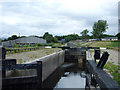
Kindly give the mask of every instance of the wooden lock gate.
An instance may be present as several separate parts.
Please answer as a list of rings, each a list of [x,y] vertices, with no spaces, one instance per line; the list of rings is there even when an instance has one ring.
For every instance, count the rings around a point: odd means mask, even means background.
[[[35,64],[18,64],[14,63],[16,62],[16,59],[11,59],[13,60],[2,60],[2,65],[3,63],[2,68],[2,88],[3,90],[6,89],[20,88],[24,89],[23,88],[27,89],[31,88],[29,89],[34,88],[41,88],[42,86],[42,63],[43,62],[39,61]],[[26,70],[28,69],[35,69],[37,71],[37,75],[24,76],[14,77],[6,77],[6,72],[10,70],[14,71],[15,70]]]

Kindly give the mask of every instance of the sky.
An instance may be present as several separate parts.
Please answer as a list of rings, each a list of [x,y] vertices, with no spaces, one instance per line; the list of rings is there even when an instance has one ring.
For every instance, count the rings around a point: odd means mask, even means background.
[[[50,34],[57,35],[62,35],[75,34],[73,33],[80,35],[80,31],[81,32],[86,29],[88,29],[90,36],[93,29],[92,28],[94,24],[94,22],[96,22],[99,20],[107,20],[108,26],[109,27],[105,33],[105,34],[114,35],[118,33],[118,1],[120,0],[20,0],[14,1],[16,0],[1,0],[0,3],[0,35],[1,33],[2,37],[6,37],[6,38],[12,35],[17,35],[24,36],[35,35],[42,36],[45,32],[49,32]]]

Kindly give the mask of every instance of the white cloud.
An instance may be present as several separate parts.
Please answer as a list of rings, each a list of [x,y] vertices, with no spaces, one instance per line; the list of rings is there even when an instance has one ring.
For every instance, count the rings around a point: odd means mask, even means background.
[[[100,19],[106,20],[108,21],[109,29],[106,33],[109,34],[117,33],[118,32],[117,27],[118,29],[117,22],[117,3],[118,5],[117,0],[111,0],[41,0],[38,2],[30,2],[31,0],[27,1],[29,2],[18,2],[20,3],[14,2],[4,2],[0,4],[0,7],[2,11],[2,15],[1,13],[0,15],[2,19],[0,22],[1,24],[5,24],[3,26],[2,32],[3,30],[3,35],[7,35],[21,33],[21,35],[42,35],[47,31],[55,35],[62,35],[74,33],[74,32],[79,34],[82,30],[87,29],[91,32],[92,31],[92,27],[95,21],[99,20]]]
[[[11,25],[16,25],[21,22],[21,19],[20,18],[9,16],[11,17],[7,16],[9,17],[3,17],[2,20],[3,23]]]

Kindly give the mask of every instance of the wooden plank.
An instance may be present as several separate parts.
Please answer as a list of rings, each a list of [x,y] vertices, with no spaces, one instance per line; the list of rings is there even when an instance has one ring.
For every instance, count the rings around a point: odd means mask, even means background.
[[[37,79],[38,79],[37,76],[38,75],[33,75],[35,76],[25,76],[17,77],[5,78],[1,79],[4,80],[2,82],[4,86],[11,85],[12,85],[15,84],[13,85],[22,84],[35,83],[36,83]]]
[[[36,76],[25,76],[27,77],[23,76],[25,77],[18,77],[10,78],[6,78],[2,79],[2,89],[5,90],[3,89],[8,90],[10,90],[23,89],[21,90],[26,89],[24,90],[29,89],[35,88],[34,89],[36,88],[37,90],[38,86],[37,83],[39,82],[38,79],[38,77]]]
[[[4,59],[0,60],[1,62],[2,60],[2,78],[5,78],[6,76],[6,66],[11,65],[16,65],[16,59]]]
[[[78,57],[80,60],[80,58],[84,59],[85,62],[87,60],[83,58],[86,58],[86,55],[74,55],[66,54],[65,57],[65,62],[78,62]]]
[[[17,70],[30,69],[36,69],[37,68],[37,64],[17,64],[15,65],[11,65],[5,66],[5,69],[8,70]]]
[[[116,81],[111,78],[105,71],[101,69],[96,67],[98,65],[92,60],[88,60],[87,62],[87,66],[86,64],[88,70],[90,73],[95,75],[95,78],[97,82],[101,88],[105,88],[109,90],[113,89],[118,90],[119,90],[120,86],[116,83]]]
[[[2,66],[15,65],[16,65],[16,59],[2,59]]]
[[[100,49],[100,47],[86,47],[89,49]]]

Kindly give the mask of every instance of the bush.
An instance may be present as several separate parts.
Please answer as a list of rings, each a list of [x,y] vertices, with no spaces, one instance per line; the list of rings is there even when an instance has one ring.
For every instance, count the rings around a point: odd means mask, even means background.
[[[44,46],[41,44],[36,44],[39,46]]]
[[[15,45],[14,43],[13,48],[20,47],[20,45],[16,44]]]
[[[115,42],[120,42],[119,40],[114,40],[116,41],[112,41]]]
[[[31,45],[24,45],[24,47],[29,47]]]
[[[37,43],[32,46],[37,47],[38,47],[38,44]]]
[[[43,44],[42,46],[49,46],[47,44]]]
[[[55,43],[51,43],[47,46],[53,46],[54,44]]]

